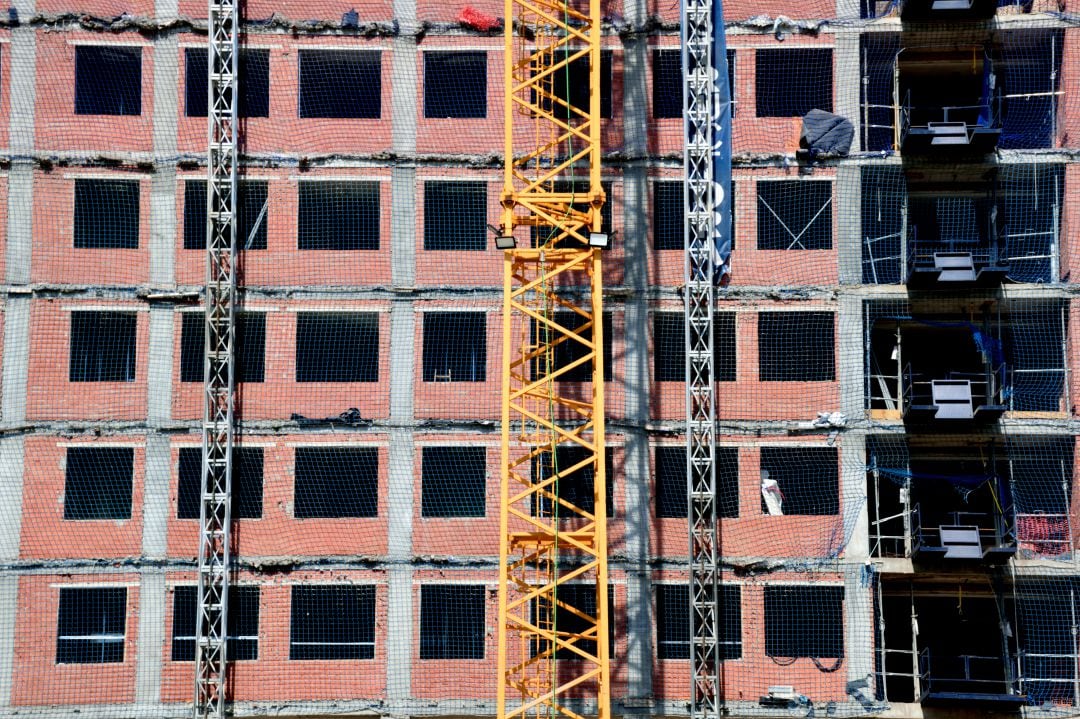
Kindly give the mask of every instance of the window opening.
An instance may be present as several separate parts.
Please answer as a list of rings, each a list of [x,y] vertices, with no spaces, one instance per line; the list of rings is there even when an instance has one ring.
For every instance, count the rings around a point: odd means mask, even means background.
[[[136,372],[136,313],[117,311],[72,311],[71,316],[71,338],[69,368],[69,382],[134,382]]]
[[[431,585],[421,585],[420,640],[420,659],[483,659],[485,646],[485,588],[481,585]]]
[[[80,45],[75,47],[75,115],[88,115],[141,116],[141,47]]]
[[[74,247],[78,249],[138,249],[139,243],[140,188],[137,180],[77,179],[74,182]]]
[[[760,451],[760,470],[762,494],[761,510],[764,515],[839,515],[839,482],[838,455],[835,447],[762,447]]]
[[[834,313],[829,312],[761,312],[758,317],[759,363],[759,381],[835,381]]]
[[[231,514],[232,519],[261,519],[263,506],[263,447],[233,447],[232,503]],[[177,519],[199,519],[202,475],[202,447],[183,447],[179,449]]]
[[[656,509],[658,518],[671,518],[686,519],[688,515],[686,447],[682,446],[656,446],[655,450],[656,466],[655,476],[656,488]],[[719,503],[717,510],[720,518],[737,518],[739,514],[739,490],[738,449],[734,447],[715,447],[715,462]]]
[[[375,646],[375,587],[351,585],[295,585],[291,593],[290,660],[328,660],[373,659]]]
[[[236,354],[234,366],[234,381],[240,383],[259,383],[264,381],[265,367],[266,314],[261,312],[236,313],[234,326]],[[181,382],[203,382],[204,376],[205,316],[200,312],[186,312],[181,314]]]
[[[486,382],[487,344],[486,312],[425,312],[423,316],[423,382]]]
[[[268,194],[268,182],[256,180],[241,180],[238,184],[236,231],[238,249],[244,250],[267,250]],[[207,186],[205,180],[186,180],[185,185],[184,214],[184,250],[205,250],[208,229],[206,219]]]
[[[59,600],[56,660],[58,664],[118,663],[124,662],[127,591],[126,587],[69,587],[61,587]]]
[[[758,250],[829,250],[833,247],[832,202],[832,182],[815,180],[759,180],[757,184],[758,204],[757,214]]]
[[[378,449],[373,447],[297,447],[295,453],[294,517],[299,518],[368,518],[378,516]]]
[[[424,52],[424,118],[458,118],[462,119],[483,118],[487,116],[487,53],[482,51]]]
[[[64,503],[64,520],[125,520],[131,518],[134,463],[134,449],[130,447],[93,447],[77,448],[69,447],[66,452]]]
[[[237,115],[241,118],[269,117],[269,50],[241,49],[238,60],[238,90]],[[206,48],[185,48],[185,116],[190,117],[206,117],[208,104],[208,52]]]
[[[333,250],[344,251],[367,250],[374,251],[380,249],[380,208],[379,183],[372,181],[302,181],[298,183],[298,249],[303,250]]]
[[[258,636],[260,588],[256,586],[245,586],[231,585],[228,589],[228,607],[226,638],[226,649],[227,661],[258,660]],[[198,613],[198,586],[176,586],[173,591],[173,619],[171,653],[171,661],[195,661],[196,632]]]
[[[296,382],[377,382],[379,378],[379,319],[377,313],[297,313]]]
[[[545,356],[536,358],[531,362],[532,378],[535,380],[559,371],[584,357],[589,351],[579,340],[567,339],[554,346],[550,358]],[[549,313],[552,321],[561,327],[578,331],[584,341],[592,342],[592,328],[582,329],[586,323],[586,319],[574,311],[560,310]],[[601,319],[603,323],[603,332],[602,369],[605,381],[610,381],[612,374],[612,336],[611,329],[612,313],[604,312]],[[565,371],[557,377],[555,381],[574,382],[592,382],[592,368],[590,363],[582,363]],[[534,346],[547,343],[558,335],[548,327],[532,319],[530,339]],[[552,336],[548,337],[549,330]]]
[[[424,251],[484,251],[487,247],[487,183],[480,181],[425,181],[424,186]]]
[[[765,654],[774,659],[835,659],[838,666],[844,655],[843,586],[768,585],[764,587],[765,634]]]
[[[486,512],[487,447],[439,447],[429,446],[422,448],[422,485],[421,512],[423,517],[484,517]]]
[[[657,659],[690,659],[690,648],[689,587],[684,584],[657,584],[656,589],[656,615]],[[720,660],[734,660],[742,658],[741,586],[723,583],[720,587],[720,600],[722,619],[719,629],[721,634],[717,641]]]
[[[381,55],[379,51],[327,50],[299,50],[299,117],[304,118],[378,119],[381,115]]]
[[[832,49],[817,49],[756,49],[756,56],[756,108],[758,117],[800,117],[815,109],[833,112],[833,86]]]

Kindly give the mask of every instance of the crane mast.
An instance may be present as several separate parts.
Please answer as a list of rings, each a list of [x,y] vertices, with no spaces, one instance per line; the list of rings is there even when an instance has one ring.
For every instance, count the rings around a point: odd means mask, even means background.
[[[505,166],[498,245],[504,251],[499,621],[497,711],[499,719],[564,716],[576,719],[587,713],[606,719],[610,716],[609,617],[607,564],[601,249],[608,239],[602,232],[601,209],[605,200],[600,178],[600,2],[590,0],[587,14],[557,0],[505,0]],[[592,475],[592,493],[563,493],[559,487]],[[588,102],[581,102],[581,68],[587,68]],[[568,381],[586,372],[592,385]]]

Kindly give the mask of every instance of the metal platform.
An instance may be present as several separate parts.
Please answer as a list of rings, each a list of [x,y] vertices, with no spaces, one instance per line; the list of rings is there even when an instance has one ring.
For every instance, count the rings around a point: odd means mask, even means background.
[[[984,20],[993,16],[997,8],[997,0],[899,0],[901,21],[908,22],[951,22]]]

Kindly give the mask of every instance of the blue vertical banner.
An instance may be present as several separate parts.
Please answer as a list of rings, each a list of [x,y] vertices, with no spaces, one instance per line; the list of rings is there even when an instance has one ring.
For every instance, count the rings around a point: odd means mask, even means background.
[[[713,46],[712,50],[714,79],[712,110],[713,114],[713,147],[712,151],[715,242],[714,266],[716,282],[723,286],[729,282],[731,273],[730,257],[733,241],[731,220],[734,209],[731,192],[731,157],[732,89],[729,85],[729,71],[727,59],[725,29],[722,0],[712,0],[712,13]]]

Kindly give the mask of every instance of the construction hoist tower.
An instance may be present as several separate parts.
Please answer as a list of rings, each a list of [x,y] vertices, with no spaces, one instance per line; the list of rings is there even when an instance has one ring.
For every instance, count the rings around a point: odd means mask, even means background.
[[[606,515],[601,248],[608,243],[600,221],[605,198],[600,179],[600,2],[590,0],[587,14],[553,0],[505,0],[505,171],[498,245],[504,251],[498,682],[498,717],[610,716],[609,622]],[[560,491],[560,482],[592,475],[592,497],[569,501]],[[587,370],[591,385],[559,380]],[[580,96],[585,76],[588,84],[587,108]]]
[[[210,0],[208,32],[208,129],[207,268],[205,300],[203,459],[201,482],[195,677],[193,717],[224,717],[225,706],[224,685],[227,658],[226,647],[230,553],[232,454],[234,426],[234,329],[237,185],[237,102],[238,14],[235,0]]]
[[[730,223],[722,213],[730,213],[730,198],[725,197],[726,178],[718,176],[716,158],[730,155],[730,93],[726,85],[727,75],[722,0],[682,0],[682,52],[685,140],[685,342],[687,429],[687,466],[690,569],[691,719],[715,719],[720,716],[723,699],[719,637],[722,617],[719,564],[721,552],[717,510],[715,369],[714,364],[714,322],[716,282],[727,260],[717,248],[730,249]]]

